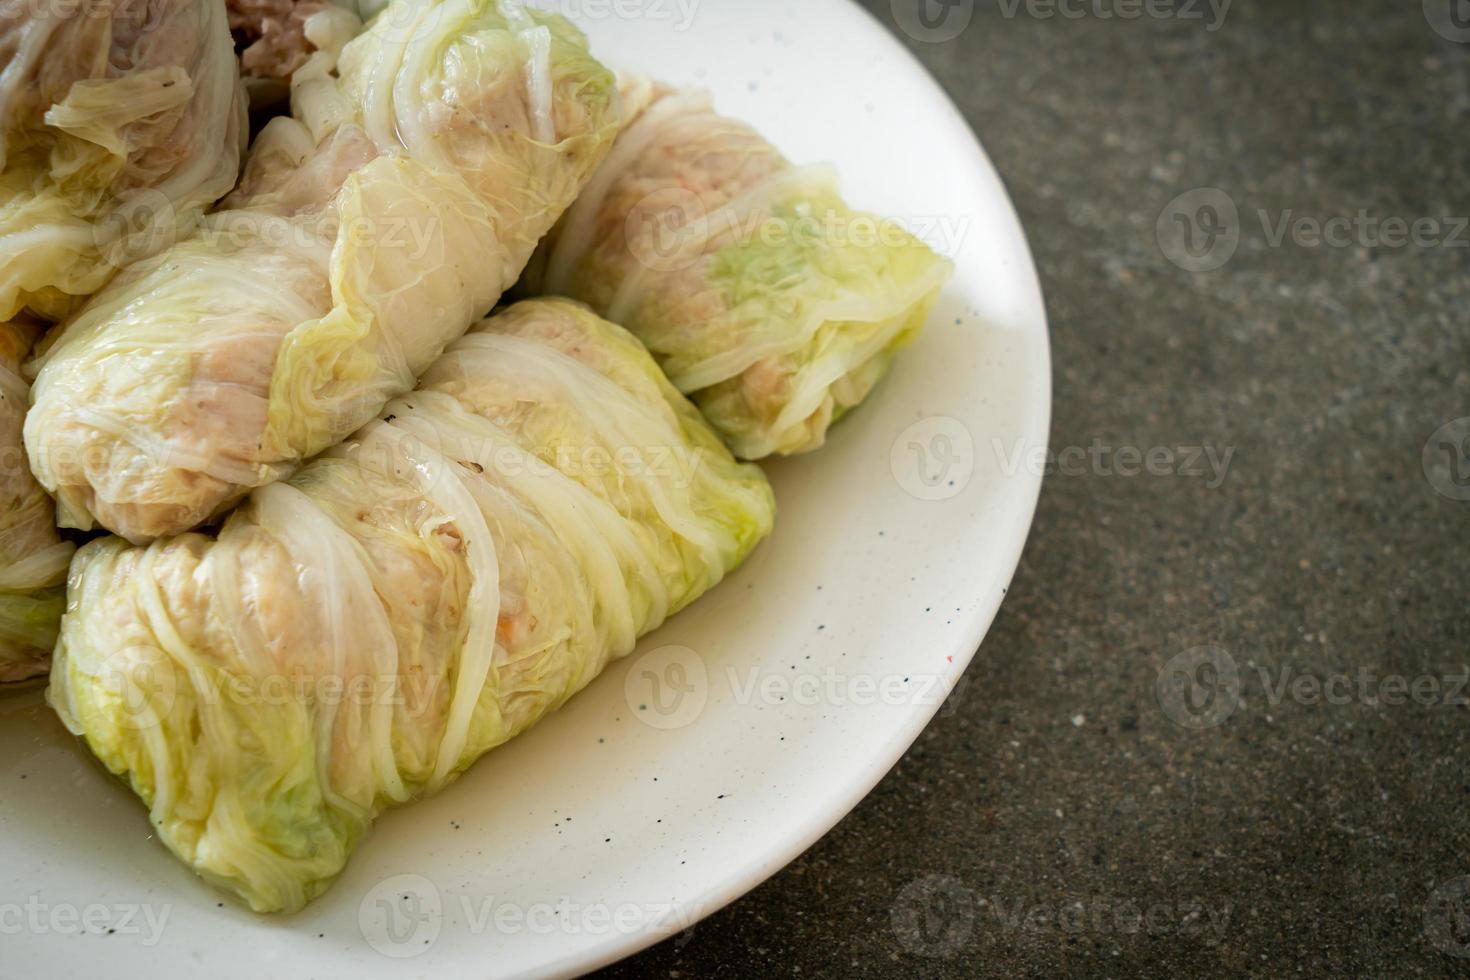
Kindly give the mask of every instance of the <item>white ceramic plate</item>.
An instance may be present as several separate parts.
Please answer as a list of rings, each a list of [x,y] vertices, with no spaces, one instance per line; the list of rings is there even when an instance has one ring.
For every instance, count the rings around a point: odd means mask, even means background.
[[[780,505],[777,531],[744,568],[535,730],[487,757],[440,797],[385,815],[330,893],[294,918],[259,918],[201,883],[152,839],[144,808],[73,743],[36,695],[0,700],[0,968],[4,977],[441,977],[573,974],[614,960],[676,933],[763,881],[825,833],[861,799],[918,735],[979,646],[1014,571],[1033,512],[1040,476],[1024,455],[1045,446],[1051,398],[1044,308],[1023,235],[998,178],[946,96],[877,22],[844,0],[565,0],[608,63],[710,88],[722,112],[753,121],[797,162],[836,161],[851,203],[901,219],[956,259],[957,272],[926,332],[868,404],[837,427],[823,452],[770,466]]]

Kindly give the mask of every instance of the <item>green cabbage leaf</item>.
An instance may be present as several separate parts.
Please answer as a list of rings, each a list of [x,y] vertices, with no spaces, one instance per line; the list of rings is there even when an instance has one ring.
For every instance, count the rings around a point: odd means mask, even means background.
[[[46,674],[64,606],[64,585],[74,546],[61,540],[56,530],[53,503],[29,472],[22,445],[22,425],[29,395],[19,366],[40,331],[39,325],[21,320],[0,324],[0,684],[18,683]]]
[[[308,20],[317,50],[292,76],[292,115],[271,120],[254,144],[240,185],[192,238],[123,271],[74,318],[41,363],[25,437],[33,470],[57,499],[62,526],[105,526],[138,543],[187,530],[227,510],[252,489],[276,481],[372,419],[388,400],[412,388],[418,375],[513,283],[541,238],[575,197],[615,137],[619,113],[615,80],[588,52],[584,37],[561,16],[532,11],[517,0],[395,0],[353,38],[356,18],[334,6]]]
[[[146,801],[161,840],[196,871],[261,911],[295,911],[326,888],[381,809],[438,791],[484,753],[528,728],[583,687],[645,634],[719,582],[773,528],[774,495],[758,467],[738,462],[631,335],[569,300],[530,300],[478,324],[431,366],[418,389],[391,402],[378,419],[289,478],[255,491],[213,538],[192,534],[138,548],[111,536],[79,551],[48,698],[72,730]]]
[[[572,296],[632,330],[651,350],[680,390],[690,395],[739,456],[750,459],[809,451],[823,445],[830,424],[864,400],[882,376],[894,353],[917,336],[953,267],[896,222],[854,211],[845,204],[829,167],[796,168],[750,126],[716,115],[705,96],[637,82],[629,84],[627,123],[607,161],[537,256],[525,283],[528,291]]]
[[[99,289],[125,264],[147,257],[192,231],[204,210],[230,191],[237,178],[247,133],[246,107],[223,0],[91,0],[85,3],[10,3],[0,14],[0,222],[0,320],[10,320],[23,310],[58,320]]]

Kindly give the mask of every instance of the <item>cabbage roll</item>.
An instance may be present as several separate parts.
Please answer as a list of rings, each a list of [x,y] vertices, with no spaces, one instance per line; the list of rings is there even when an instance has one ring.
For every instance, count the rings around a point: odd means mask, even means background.
[[[796,168],[748,125],[715,115],[707,96],[634,81],[626,95],[628,122],[608,160],[544,246],[524,284],[528,292],[573,296],[633,331],[651,350],[679,389],[692,397],[737,455],[747,459],[809,451],[822,445],[830,424],[867,397],[897,350],[918,335],[952,265],[894,223],[848,209],[830,167]]]
[[[247,135],[245,103],[222,0],[88,0],[84,3],[6,3],[0,11],[0,284],[0,320],[8,320],[24,309],[54,320],[73,310],[80,299],[100,289],[120,266],[160,250],[194,227],[204,209],[229,192],[236,180]]]
[[[22,425],[29,395],[19,366],[41,329],[36,324],[20,321],[0,324],[0,684],[16,683],[46,674],[64,605],[64,585],[74,546],[60,539],[55,524],[52,502],[29,472],[22,445]]]
[[[86,545],[72,564],[69,597],[48,698],[70,728],[144,799],[161,840],[197,872],[262,911],[294,911],[326,889],[380,809],[439,790],[484,753],[528,728],[634,647],[635,640],[720,581],[773,527],[773,492],[756,466],[738,463],[632,336],[569,300],[529,300],[475,326],[430,368],[417,391],[392,401],[379,419],[282,482],[256,490],[211,539],[196,533],[138,548],[112,536]]]
[[[273,118],[255,142],[240,185],[195,237],[124,271],[71,321],[39,370],[25,440],[39,481],[56,495],[62,526],[89,528],[96,522],[138,543],[195,527],[359,428],[414,381],[517,278],[535,246],[582,187],[617,134],[618,106],[615,79],[588,53],[584,37],[561,16],[530,11],[515,0],[397,0],[344,47],[325,36],[312,60],[294,73],[293,116]],[[327,34],[343,30],[339,18],[312,22]]]

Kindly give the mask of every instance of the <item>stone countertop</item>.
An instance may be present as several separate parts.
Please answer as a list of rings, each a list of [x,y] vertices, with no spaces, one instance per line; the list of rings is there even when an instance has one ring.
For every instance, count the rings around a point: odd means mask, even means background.
[[[1470,620],[1466,608],[1470,520],[1470,418],[1470,384],[1470,30],[1456,32],[1445,0],[1362,0],[1353,3],[1198,0],[950,0],[974,19],[950,41],[910,39],[896,25],[890,0],[863,0],[923,61],[960,106],[1007,183],[1032,245],[1048,303],[1055,367],[1052,449],[1059,453],[1010,594],[962,688],[875,791],[817,845],[761,887],[690,931],[607,971],[612,976],[1466,975],[1470,970]],[[1131,450],[1155,461],[1130,477]]]

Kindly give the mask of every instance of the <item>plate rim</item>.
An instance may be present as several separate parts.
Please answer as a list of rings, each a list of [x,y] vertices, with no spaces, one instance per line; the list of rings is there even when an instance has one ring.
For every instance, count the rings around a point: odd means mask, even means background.
[[[741,863],[740,870],[701,891],[670,903],[670,910],[691,928],[768,881],[822,839],[857,807],[899,762],[946,702],[941,698],[910,713],[884,743],[882,749],[820,814],[788,832],[774,844]],[[1052,365],[1049,322],[1040,276],[1025,230],[1007,187],[976,133],[948,93],[919,58],[872,13],[857,0],[845,0],[843,5],[858,15],[852,27],[877,35],[925,82],[982,163],[979,182],[994,181],[1020,244],[1018,275],[1028,276],[1039,319],[1037,353],[1036,432],[1020,434],[1023,444],[1049,451],[1052,408]],[[961,634],[964,642],[955,649],[956,677],[962,676],[976,657],[1004,601],[1033,526],[1043,480],[1041,471],[1021,466],[1013,479],[1026,481],[1025,518],[1004,541],[1004,575],[1001,589],[984,600]],[[538,975],[560,978],[581,976],[621,961],[674,937],[670,934],[644,929],[621,934],[548,961]]]

